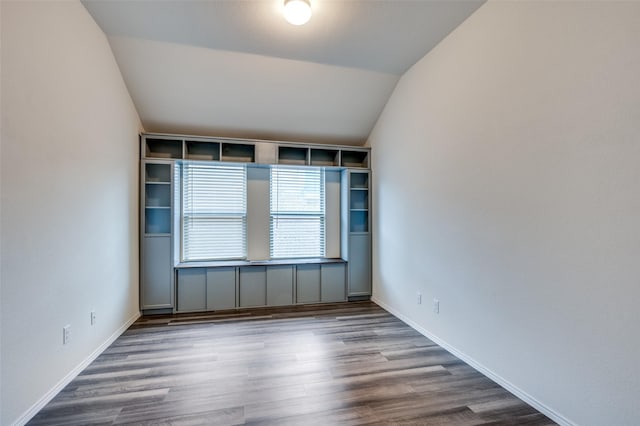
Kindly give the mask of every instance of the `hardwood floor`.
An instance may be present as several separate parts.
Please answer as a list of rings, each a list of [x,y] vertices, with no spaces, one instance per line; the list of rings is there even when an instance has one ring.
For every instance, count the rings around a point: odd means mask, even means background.
[[[214,314],[149,317],[141,318],[49,403],[29,424],[44,425],[134,424],[139,425],[225,425],[248,424],[299,425],[348,425],[371,424],[438,425],[552,425],[552,421],[370,301],[357,303],[295,307]]]

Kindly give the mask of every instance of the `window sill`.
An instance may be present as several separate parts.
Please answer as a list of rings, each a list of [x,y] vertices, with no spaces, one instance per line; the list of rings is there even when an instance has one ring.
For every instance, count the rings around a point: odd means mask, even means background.
[[[346,261],[341,258],[299,258],[295,259],[278,259],[256,260],[237,260],[215,261],[191,262],[185,262],[179,263],[174,267],[177,269],[193,268],[212,267],[224,267],[261,266],[284,265],[315,264],[338,263],[345,263]]]

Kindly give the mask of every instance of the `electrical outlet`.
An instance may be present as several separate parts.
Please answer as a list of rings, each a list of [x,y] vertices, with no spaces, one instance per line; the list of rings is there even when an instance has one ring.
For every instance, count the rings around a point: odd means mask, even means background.
[[[417,304],[421,304],[422,302],[422,295],[419,291],[417,294],[417,300],[416,298]]]
[[[437,314],[439,314],[439,300],[434,298],[433,301],[433,312]]]
[[[63,327],[63,344],[65,345],[69,343],[71,338],[70,331],[70,325],[67,325]]]
[[[96,313],[95,311],[91,311],[90,316],[90,322],[92,326],[95,325],[96,321]]]

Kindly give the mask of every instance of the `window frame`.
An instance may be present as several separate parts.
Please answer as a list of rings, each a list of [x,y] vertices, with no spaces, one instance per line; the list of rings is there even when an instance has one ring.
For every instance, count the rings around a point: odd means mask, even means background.
[[[279,165],[270,167],[269,184],[269,253],[270,259],[283,259],[326,258],[327,241],[326,240],[327,223],[326,202],[326,177],[324,168],[318,167],[284,165]],[[300,211],[296,212],[283,210],[281,213],[273,210],[274,202],[273,198],[274,194],[274,170],[276,173],[280,170],[289,171],[295,171],[302,174],[311,172],[319,174],[319,199],[320,209],[315,211]],[[320,251],[317,253],[277,253],[275,246],[276,242],[275,237],[274,224],[278,224],[280,218],[284,219],[295,220],[299,219],[318,218],[320,225]],[[276,207],[280,202],[276,201]]]
[[[246,260],[248,255],[248,213],[247,211],[248,183],[247,164],[223,163],[208,163],[187,161],[183,161],[178,164],[180,171],[180,181],[176,188],[179,192],[180,203],[178,224],[180,232],[179,251],[180,263],[225,261],[238,260]],[[242,224],[242,235],[241,239],[242,247],[242,254],[238,256],[232,255],[224,256],[199,257],[195,258],[186,256],[186,250],[185,246],[188,238],[185,229],[185,221],[187,217],[193,217],[193,213],[189,215],[186,214],[186,197],[189,195],[186,187],[188,181],[185,177],[188,167],[198,167],[216,169],[242,169],[243,177],[243,187],[242,202],[244,209],[242,213],[216,212],[207,212],[209,216],[199,216],[202,218],[239,218]]]

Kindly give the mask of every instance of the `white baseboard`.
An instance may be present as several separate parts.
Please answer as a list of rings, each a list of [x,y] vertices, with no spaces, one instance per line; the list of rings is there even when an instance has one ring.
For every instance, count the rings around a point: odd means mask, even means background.
[[[539,411],[557,423],[563,426],[576,426],[576,424],[550,408],[507,380],[449,344],[440,338],[434,335],[407,317],[390,306],[372,297],[371,300],[378,305],[401,320],[424,336],[431,340],[478,371],[503,387],[513,394]]]
[[[141,316],[140,312],[137,312],[110,336],[86,358],[65,376],[12,424],[14,426],[24,426],[30,420],[48,403],[67,385],[104,351],[110,345],[121,335]]]

